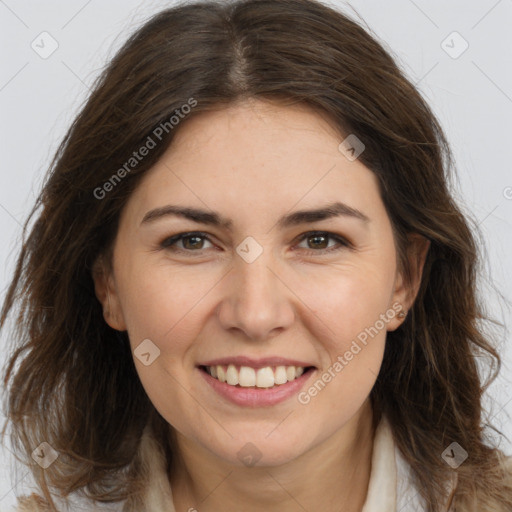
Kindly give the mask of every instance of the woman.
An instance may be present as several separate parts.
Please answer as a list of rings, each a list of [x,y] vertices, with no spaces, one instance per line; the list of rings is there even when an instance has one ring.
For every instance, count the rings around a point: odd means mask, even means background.
[[[451,165],[449,146],[431,110],[381,46],[353,21],[323,4],[308,0],[252,0],[182,5],[159,13],[132,36],[109,65],[62,143],[32,215],[38,215],[24,243],[2,313],[2,325],[18,299],[21,307],[15,335],[18,345],[6,368],[7,410],[16,452],[32,470],[39,492],[20,500],[19,510],[113,510],[136,511],[249,511],[342,510],[346,512],[430,511],[509,511],[512,506],[512,467],[500,451],[484,443],[481,398],[486,385],[477,372],[476,357],[484,355],[499,366],[499,356],[482,331],[475,289],[476,245],[468,223],[449,194],[446,181]]]

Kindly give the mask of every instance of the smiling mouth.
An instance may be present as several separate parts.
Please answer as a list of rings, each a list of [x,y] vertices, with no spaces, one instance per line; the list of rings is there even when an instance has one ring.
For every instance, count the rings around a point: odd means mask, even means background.
[[[304,374],[314,369],[313,366],[304,367],[296,366],[269,366],[261,368],[254,368],[247,366],[239,366],[231,364],[230,365],[200,366],[199,368],[215,379],[234,387],[255,388],[259,388],[266,389],[280,386],[296,380]]]

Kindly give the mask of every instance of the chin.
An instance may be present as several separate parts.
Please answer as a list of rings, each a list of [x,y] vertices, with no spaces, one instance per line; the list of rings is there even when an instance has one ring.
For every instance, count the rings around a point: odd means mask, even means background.
[[[242,467],[274,467],[286,464],[291,462],[299,457],[309,449],[309,443],[302,437],[302,443],[295,442],[292,436],[286,435],[276,435],[274,439],[270,439],[266,434],[259,433],[259,435],[251,436],[246,434],[235,439],[230,440],[229,447],[225,446],[214,449],[209,449],[230,464]]]

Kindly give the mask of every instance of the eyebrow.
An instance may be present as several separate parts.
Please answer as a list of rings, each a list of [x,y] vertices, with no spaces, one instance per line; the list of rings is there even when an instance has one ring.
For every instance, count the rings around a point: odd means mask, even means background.
[[[316,209],[296,211],[283,216],[277,221],[277,226],[281,229],[306,223],[310,223],[341,216],[354,218],[366,223],[370,222],[370,218],[360,211],[341,202],[336,202]],[[153,222],[160,219],[170,216],[174,216],[181,217],[199,223],[222,227],[230,230],[233,224],[232,220],[226,218],[218,213],[191,207],[183,207],[171,205],[168,205],[148,211],[144,216],[141,225]]]

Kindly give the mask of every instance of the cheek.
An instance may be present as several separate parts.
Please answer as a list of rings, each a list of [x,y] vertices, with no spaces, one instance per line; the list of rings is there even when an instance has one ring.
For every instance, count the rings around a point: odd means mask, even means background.
[[[395,311],[389,307],[392,279],[383,279],[377,270],[363,272],[352,270],[337,275],[333,273],[327,278],[317,280],[316,285],[308,291],[305,287],[301,292],[309,297],[310,303],[315,305],[309,317],[309,329],[322,346],[322,367],[310,384],[299,397],[299,402],[309,409],[310,417],[323,417],[325,431],[334,431],[350,419],[364,403],[374,385],[382,363],[386,339],[386,325],[395,317]],[[338,413],[326,416],[324,412],[330,410]]]
[[[394,259],[392,255],[387,259],[359,261],[351,265],[346,265],[317,276],[316,284],[303,292],[310,295],[311,303],[315,305],[313,318],[321,319],[315,321],[318,327],[316,332],[323,332],[322,343],[328,355],[328,359],[310,386],[301,397],[301,402],[311,408],[311,413],[321,415],[324,410],[336,410],[339,414],[330,416],[325,420],[333,430],[347,420],[358,410],[367,398],[373,387],[381,366],[386,340],[386,326],[395,316],[396,312],[390,305],[394,284],[395,274]]]
[[[190,378],[189,368],[193,361],[189,355],[194,341],[199,335],[202,324],[200,316],[205,314],[202,299],[215,284],[215,280],[204,273],[200,280],[196,273],[180,271],[165,265],[156,264],[148,265],[141,261],[133,261],[119,272],[119,294],[122,298],[122,308],[133,353],[136,369],[143,387],[153,405],[166,420],[182,432],[189,432],[191,426],[194,422],[193,412],[194,408],[189,406],[194,383]],[[148,352],[150,358],[139,357]]]
[[[206,272],[198,273],[180,269],[164,263],[150,264],[144,261],[133,261],[119,275],[119,292],[122,310],[132,345],[148,337],[164,352],[177,352],[183,350],[192,339],[198,334],[201,324],[198,318],[201,302],[216,283],[215,277]]]
[[[313,333],[322,346],[322,367],[313,381],[300,398],[301,403],[311,408],[312,415],[322,415],[324,410],[335,410],[339,413],[325,419],[332,429],[338,427],[356,412],[366,399],[375,382],[382,362],[386,339],[386,325],[395,317],[395,311],[389,307],[389,300],[393,290],[394,270],[391,265],[375,264],[346,265],[315,273],[315,279],[303,276],[298,294],[311,309],[308,315],[308,330]]]
[[[331,357],[347,350],[353,340],[359,337],[364,340],[364,333],[370,330],[376,338],[374,327],[385,335],[387,321],[383,323],[381,315],[387,315],[389,322],[394,316],[394,311],[390,311],[389,302],[393,292],[394,270],[391,265],[379,264],[365,264],[347,265],[334,268],[326,268],[315,272],[314,276],[305,274],[296,280],[297,295],[301,297],[309,308],[309,327],[311,331],[321,335],[324,343],[328,345]]]

